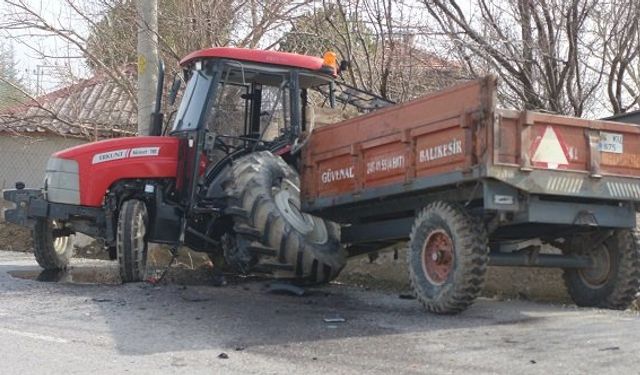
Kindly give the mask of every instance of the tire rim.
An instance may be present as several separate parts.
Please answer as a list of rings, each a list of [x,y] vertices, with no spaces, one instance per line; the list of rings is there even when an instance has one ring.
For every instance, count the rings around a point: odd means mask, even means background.
[[[605,285],[609,279],[613,271],[613,265],[611,253],[607,246],[603,244],[595,249],[591,255],[593,266],[591,267],[579,269],[578,273],[583,282],[589,287],[593,289],[599,288]]]
[[[327,242],[328,238],[328,232],[326,226],[323,221],[300,211],[299,195],[299,191],[293,182],[287,179],[283,179],[280,186],[274,186],[274,200],[276,205],[286,222],[290,224],[295,230],[304,235],[306,239],[314,243],[321,244]]]
[[[422,261],[423,271],[429,282],[435,285],[441,285],[445,283],[453,267],[455,255],[454,254],[453,243],[449,235],[443,230],[439,229],[431,232],[426,239],[422,254]]]
[[[146,209],[144,205],[142,205],[141,209],[135,211],[135,215],[132,219],[133,231],[132,246],[136,249],[135,254],[138,256],[137,261],[139,265],[137,269],[138,274],[135,278],[144,279],[146,276],[147,271],[146,267],[147,259],[147,244],[145,239],[146,233]]]
[[[328,231],[325,222],[321,219],[307,214],[303,214],[307,218],[314,223],[313,228],[311,232],[307,234],[306,239],[311,242],[317,244],[325,244],[328,240]]]
[[[139,209],[134,219],[134,223],[133,224],[135,229],[134,234],[133,242],[135,247],[139,249],[143,249],[145,245],[144,238],[146,234],[146,229],[144,217],[143,212]]]
[[[73,243],[72,234],[67,236],[57,236],[53,237],[53,247],[55,252],[60,255],[65,254]],[[52,220],[52,229],[64,229],[64,224],[59,222],[55,220]]]

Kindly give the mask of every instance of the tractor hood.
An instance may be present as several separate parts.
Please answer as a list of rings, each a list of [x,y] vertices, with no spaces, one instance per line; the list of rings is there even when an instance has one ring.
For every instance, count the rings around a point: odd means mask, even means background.
[[[161,137],[145,136],[112,139],[81,145],[58,152],[52,155],[47,164],[45,182],[45,189],[48,200],[52,202],[90,206],[101,206],[106,192],[116,181],[127,179],[141,179],[176,178],[178,151],[178,139],[173,137]]]

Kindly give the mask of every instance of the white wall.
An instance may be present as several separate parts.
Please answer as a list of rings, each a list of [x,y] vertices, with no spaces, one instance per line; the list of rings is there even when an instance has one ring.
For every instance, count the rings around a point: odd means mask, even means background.
[[[42,136],[34,137],[29,135],[21,136],[10,136],[8,133],[0,132],[0,190],[12,188],[15,186],[15,182],[20,181],[24,182],[27,187],[36,188],[41,188],[43,184],[44,175],[47,159],[55,152],[87,142],[85,140],[70,138],[66,138],[59,136]],[[7,206],[0,195],[0,221],[4,221],[4,215],[1,214],[2,209]]]

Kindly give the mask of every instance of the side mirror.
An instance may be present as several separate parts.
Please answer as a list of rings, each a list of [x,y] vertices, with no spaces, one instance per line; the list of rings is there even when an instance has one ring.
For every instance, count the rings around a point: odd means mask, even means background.
[[[173,82],[169,93],[168,100],[168,101],[170,105],[174,105],[176,100],[177,94],[181,86],[182,81],[177,72],[174,76]]]
[[[348,60],[346,60],[342,59],[339,65],[339,71],[342,72],[348,70],[350,66],[350,61]]]

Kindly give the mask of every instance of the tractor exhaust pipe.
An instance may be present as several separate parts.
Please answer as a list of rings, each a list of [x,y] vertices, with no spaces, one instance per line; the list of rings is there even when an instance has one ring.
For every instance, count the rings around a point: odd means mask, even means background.
[[[159,136],[162,134],[162,130],[164,114],[161,112],[162,106],[162,98],[164,83],[164,73],[165,75],[164,65],[163,61],[159,61],[158,70],[158,77],[156,91],[155,106],[154,111],[151,115],[151,122],[149,130],[149,135],[154,136]]]

